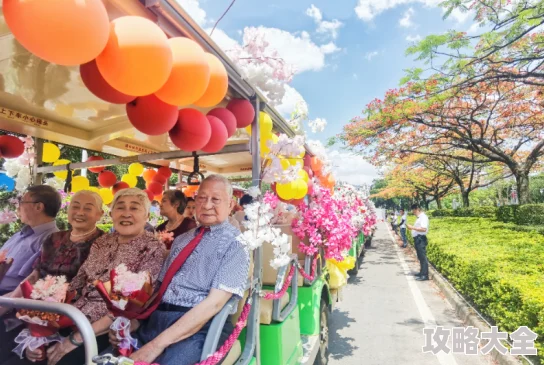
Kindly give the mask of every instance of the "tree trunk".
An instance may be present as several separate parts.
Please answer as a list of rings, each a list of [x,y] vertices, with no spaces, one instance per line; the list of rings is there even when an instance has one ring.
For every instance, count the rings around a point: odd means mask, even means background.
[[[439,197],[436,197],[437,208],[440,209],[442,209],[442,205],[441,201]]]
[[[470,192],[468,191],[463,191],[462,193],[463,207],[468,208],[470,206],[469,195]]]
[[[523,204],[529,204],[530,202],[529,180],[528,171],[527,173],[521,172],[523,173],[516,174],[516,180],[518,199],[520,205]]]

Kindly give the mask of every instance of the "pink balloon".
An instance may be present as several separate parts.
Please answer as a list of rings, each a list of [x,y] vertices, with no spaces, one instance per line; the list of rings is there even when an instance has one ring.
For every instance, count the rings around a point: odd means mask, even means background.
[[[210,153],[218,152],[224,147],[226,143],[228,138],[228,134],[227,129],[224,123],[218,118],[212,115],[208,115],[207,117],[210,123],[211,131],[211,136],[207,145],[202,148],[202,151]]]
[[[229,110],[225,108],[216,108],[210,111],[209,111],[207,115],[216,117],[222,121],[226,127],[228,133],[228,137],[230,137],[236,132],[237,126],[237,120],[234,114]]]

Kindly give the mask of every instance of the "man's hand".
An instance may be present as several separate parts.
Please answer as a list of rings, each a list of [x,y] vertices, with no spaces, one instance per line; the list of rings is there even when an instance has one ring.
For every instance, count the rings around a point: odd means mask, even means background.
[[[165,349],[158,344],[153,342],[155,341],[151,341],[132,354],[130,358],[136,362],[140,362],[139,361],[151,364],[161,355],[164,350]]]
[[[413,230],[414,227],[411,225],[407,224],[407,228],[411,230]]]
[[[65,338],[62,342],[58,343],[47,349],[48,365],[55,365],[59,361],[67,354],[77,348],[77,347],[70,342],[68,338]]]

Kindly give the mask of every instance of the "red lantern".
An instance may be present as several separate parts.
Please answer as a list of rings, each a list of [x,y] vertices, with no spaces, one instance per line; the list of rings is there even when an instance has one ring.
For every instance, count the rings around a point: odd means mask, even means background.
[[[90,92],[92,93],[97,97],[107,102],[115,104],[126,104],[134,100],[137,97],[124,94],[110,86],[102,76],[99,71],[95,60],[93,60],[80,66],[80,74],[83,82]]]
[[[162,185],[166,184],[167,180],[167,178],[159,173],[158,173],[153,177],[152,182],[156,182]]]
[[[255,117],[255,111],[253,106],[248,100],[242,99],[233,99],[228,103],[227,108],[229,110],[235,115],[237,122],[237,128],[244,128],[250,125],[253,121]]]
[[[209,141],[206,146],[202,147],[202,151],[210,153],[214,153],[220,151],[224,147],[226,143],[228,138],[228,134],[227,129],[224,123],[218,118],[214,116],[210,115],[207,117],[210,124],[211,130],[211,135]]]
[[[104,171],[99,174],[98,179],[100,186],[107,188],[114,186],[117,181],[117,177],[116,176],[113,172],[109,171]]]
[[[211,128],[210,123],[204,114],[197,110],[190,108],[179,110],[179,116],[177,122],[174,127],[170,130],[169,134],[172,141],[179,149],[186,151],[195,151],[199,150],[209,142],[211,135]]]
[[[146,189],[145,191],[144,189],[144,191],[147,195],[150,202],[152,202],[154,198],[154,194],[150,191]]]
[[[160,135],[165,133],[172,129],[176,123],[178,116],[178,110],[176,106],[165,103],[152,94],[147,96],[139,97],[126,105],[127,116],[133,126],[141,132],[150,135]]]
[[[207,113],[208,116],[212,116],[216,117],[223,122],[227,129],[228,137],[230,137],[236,132],[237,126],[237,121],[235,115],[229,110],[225,108],[215,108]]]
[[[23,154],[25,149],[24,143],[19,138],[12,136],[8,135],[0,136],[0,154],[5,158],[17,158]]]
[[[94,173],[98,173],[102,172],[105,168],[104,166],[99,166],[97,167],[92,167],[88,168],[88,170]],[[87,159],[87,162],[91,161],[104,160],[104,158],[100,156],[92,156]]]
[[[131,187],[128,184],[128,183],[122,181],[117,183],[112,187],[112,191],[114,195],[119,191],[123,189],[127,189]]]
[[[154,197],[162,194],[163,190],[163,185],[159,184],[161,183],[155,182],[154,181],[147,184],[147,190],[151,192],[154,196]]]
[[[171,169],[169,167],[163,166],[158,169],[158,174],[162,175],[168,179],[171,177],[172,173]]]

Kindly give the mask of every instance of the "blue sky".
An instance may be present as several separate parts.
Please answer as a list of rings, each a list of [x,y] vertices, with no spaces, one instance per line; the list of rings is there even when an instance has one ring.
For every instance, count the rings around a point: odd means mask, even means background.
[[[411,44],[411,40],[454,29],[472,32],[476,31],[471,14],[454,13],[447,21],[442,19],[443,10],[438,7],[439,0],[275,0],[267,2],[252,0],[237,0],[232,8],[218,25],[214,38],[220,46],[227,49],[230,41],[241,42],[244,27],[264,27],[269,34],[268,41],[277,48],[280,55],[300,70],[290,84],[306,101],[309,108],[310,119],[323,118],[328,122],[324,132],[314,134],[308,130],[308,137],[325,143],[328,138],[341,132],[343,126],[353,117],[359,115],[369,101],[377,97],[382,97],[386,90],[397,87],[404,70],[417,64],[405,55],[405,49]],[[210,28],[230,4],[231,0],[177,0],[204,29]],[[370,182],[377,173],[372,167],[357,159],[357,174],[366,176],[346,176],[353,173],[353,166],[337,166],[337,174],[353,183]],[[288,101],[277,109],[287,114],[292,107]],[[336,152],[336,158],[345,157],[342,152]]]

